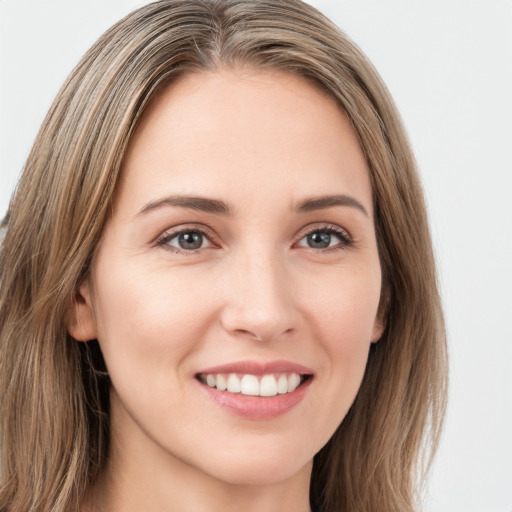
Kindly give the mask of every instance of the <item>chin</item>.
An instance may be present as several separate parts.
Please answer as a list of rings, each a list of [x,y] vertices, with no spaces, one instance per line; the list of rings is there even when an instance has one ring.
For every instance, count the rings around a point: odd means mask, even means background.
[[[224,466],[215,468],[215,472],[212,476],[231,485],[240,486],[267,486],[277,484],[288,480],[302,472],[307,472],[309,476],[312,466],[312,459],[303,464],[291,464],[284,461],[263,461],[253,459],[239,464],[231,465],[228,467]]]
[[[268,442],[266,449],[259,444],[254,442],[254,447],[248,446],[243,449],[236,447],[229,448],[229,452],[216,455],[211,454],[208,458],[212,463],[204,467],[204,471],[218,479],[233,485],[246,485],[263,486],[275,484],[285,481],[302,472],[307,473],[309,479],[314,454],[308,453],[305,446],[300,447],[290,445],[277,447]]]

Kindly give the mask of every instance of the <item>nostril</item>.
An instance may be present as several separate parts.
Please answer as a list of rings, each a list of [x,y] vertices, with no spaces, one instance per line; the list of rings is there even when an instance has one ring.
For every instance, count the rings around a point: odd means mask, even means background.
[[[236,329],[235,332],[239,334],[244,335],[251,338],[255,339],[257,341],[264,341],[263,337],[259,335],[258,334],[245,329]]]
[[[275,330],[271,328],[266,328],[265,330],[261,329],[261,330],[252,329],[254,330],[244,329],[235,329],[233,332],[240,335],[252,340],[260,342],[266,342],[274,340],[293,333],[295,329],[291,328],[288,328],[281,332],[277,329]]]

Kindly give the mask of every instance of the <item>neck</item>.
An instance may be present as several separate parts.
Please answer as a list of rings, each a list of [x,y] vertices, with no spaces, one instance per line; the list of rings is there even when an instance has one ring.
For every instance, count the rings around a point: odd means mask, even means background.
[[[141,471],[136,468],[119,468],[113,460],[107,466],[90,491],[84,503],[83,512],[138,512],[142,510],[158,512],[169,512],[179,510],[183,512],[196,512],[201,509],[211,512],[238,512],[242,510],[249,512],[281,512],[286,509],[298,512],[310,512],[309,499],[309,482],[311,467],[306,467],[300,474],[282,482],[264,485],[236,485],[222,482],[209,475],[198,475],[195,470],[182,463],[175,464],[163,474],[156,471]]]
[[[312,460],[296,473],[282,481],[273,481],[271,477],[268,482],[227,482],[203,471],[168,453],[137,429],[117,429],[114,420],[112,426],[112,438],[109,459],[105,468],[89,491],[83,504],[82,512],[138,512],[142,510],[150,512],[196,512],[204,509],[210,512],[279,512],[290,510],[297,512],[310,512],[309,499],[309,488],[312,466]]]

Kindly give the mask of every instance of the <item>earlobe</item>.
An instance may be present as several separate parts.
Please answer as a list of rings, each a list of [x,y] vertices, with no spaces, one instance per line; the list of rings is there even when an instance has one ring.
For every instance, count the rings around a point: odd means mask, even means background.
[[[86,280],[80,285],[72,299],[71,303],[69,306],[66,321],[68,333],[76,340],[85,342],[97,338],[96,324],[93,312],[89,282]]]

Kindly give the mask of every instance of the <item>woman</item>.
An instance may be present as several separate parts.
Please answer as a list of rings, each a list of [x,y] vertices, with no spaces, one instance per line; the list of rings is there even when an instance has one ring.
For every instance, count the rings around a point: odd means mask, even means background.
[[[7,230],[0,255],[1,423],[2,438],[0,508],[8,511],[181,510],[414,511],[417,486],[435,448],[444,408],[445,356],[443,326],[424,202],[415,166],[399,116],[377,73],[350,40],[313,8],[296,0],[250,2],[246,1],[163,0],[139,9],[114,26],[93,46],[65,83],[40,130],[6,219]]]

